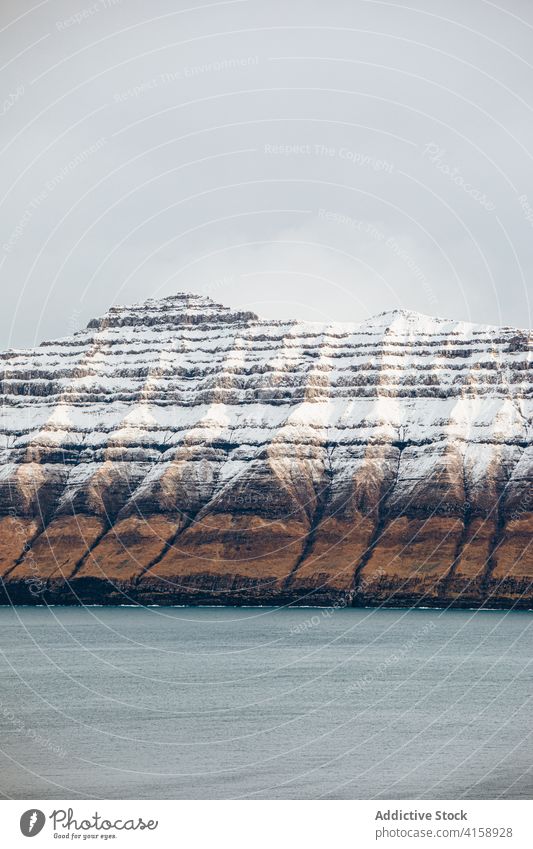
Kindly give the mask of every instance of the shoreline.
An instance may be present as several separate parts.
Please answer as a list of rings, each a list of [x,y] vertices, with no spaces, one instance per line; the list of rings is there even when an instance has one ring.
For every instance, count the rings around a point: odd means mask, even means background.
[[[254,604],[247,601],[240,604],[218,604],[165,602],[161,603],[151,603],[79,602],[73,602],[38,603],[16,602],[0,602],[0,609],[21,608],[38,608],[42,609],[55,608],[65,608],[140,609],[155,608],[200,609],[214,610],[227,609],[233,610],[242,609],[255,610],[259,609],[282,610],[292,611],[297,610],[336,611],[347,610],[373,610],[448,611],[466,610],[472,612],[511,612],[515,611],[524,612],[533,612],[533,606],[530,602],[522,604],[518,603],[496,606],[474,605],[466,603],[462,604],[457,602],[445,604],[401,604],[375,603],[338,605],[332,604],[328,605],[259,603]]]

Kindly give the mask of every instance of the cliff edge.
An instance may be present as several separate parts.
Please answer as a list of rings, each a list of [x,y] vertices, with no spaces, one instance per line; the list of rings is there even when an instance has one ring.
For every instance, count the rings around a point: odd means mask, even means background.
[[[201,296],[182,294],[129,307],[116,307],[75,335],[31,349],[0,353],[0,603],[361,604],[533,607],[531,333],[440,319],[400,310],[352,324],[261,320],[253,312],[233,311]]]

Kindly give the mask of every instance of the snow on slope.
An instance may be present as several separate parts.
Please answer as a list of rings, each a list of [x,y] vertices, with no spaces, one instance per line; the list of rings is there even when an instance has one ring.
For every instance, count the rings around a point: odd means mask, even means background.
[[[400,517],[454,515],[462,526],[451,534],[460,554],[469,534],[464,511],[472,518],[494,514],[495,528],[483,563],[495,571],[494,546],[503,545],[501,503],[523,503],[517,522],[531,509],[523,500],[531,477],[532,394],[531,379],[531,336],[526,331],[438,319],[403,310],[388,312],[357,324],[262,320],[250,312],[233,311],[201,296],[184,294],[127,307],[115,307],[80,333],[28,350],[11,350],[0,355],[0,516],[27,518],[38,547],[40,534],[67,512],[98,517],[104,524],[85,548],[90,551],[116,522],[142,509],[142,517],[161,514],[208,515],[214,504],[217,516],[232,486],[255,493],[256,517],[304,522],[296,537],[307,540],[283,580],[290,583],[317,540],[317,521],[337,522],[365,476],[380,490],[363,497],[371,516],[373,500],[386,503],[389,514],[373,517],[382,530]],[[356,556],[355,573],[374,557],[376,527]],[[22,555],[5,555],[6,574],[16,572]],[[83,547],[72,573],[77,575],[87,554]],[[277,512],[263,497],[288,503]],[[332,509],[343,490],[342,510]],[[484,504],[483,490],[493,499],[492,507]],[[433,496],[424,484],[435,480]],[[457,556],[447,565],[457,572]]]

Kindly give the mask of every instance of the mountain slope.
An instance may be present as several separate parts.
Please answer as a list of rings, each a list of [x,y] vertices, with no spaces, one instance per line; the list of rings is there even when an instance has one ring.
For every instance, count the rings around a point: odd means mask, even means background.
[[[383,314],[356,325],[260,320],[252,312],[235,312],[204,297],[184,294],[130,307],[117,307],[73,336],[26,351],[13,349],[0,355],[0,573],[3,578],[2,603],[144,602],[161,603],[445,604],[532,607],[532,480],[531,336],[524,331],[447,321],[401,310]]]

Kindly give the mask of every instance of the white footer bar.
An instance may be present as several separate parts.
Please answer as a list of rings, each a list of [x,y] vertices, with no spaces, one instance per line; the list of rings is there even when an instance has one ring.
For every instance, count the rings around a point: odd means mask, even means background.
[[[207,801],[114,800],[82,801],[10,801],[0,802],[1,842],[5,847],[32,846],[37,847],[82,845],[128,847],[185,847],[189,849],[216,849],[220,847],[235,849],[353,849],[405,847],[412,849],[446,849],[450,847],[501,847],[505,849],[531,849],[533,845],[533,801]]]

